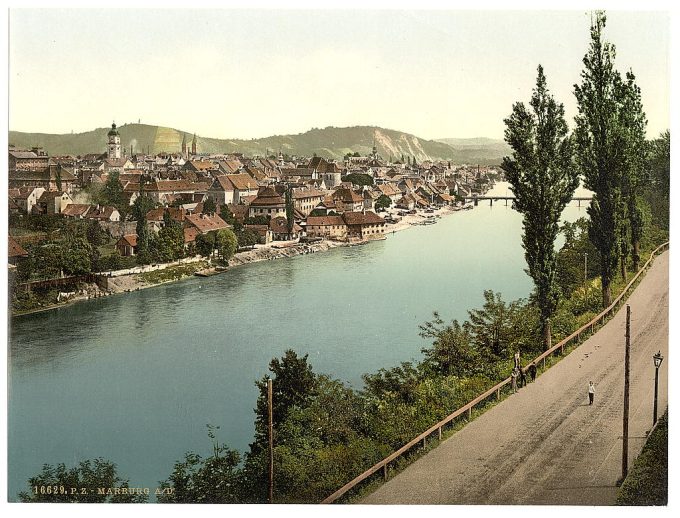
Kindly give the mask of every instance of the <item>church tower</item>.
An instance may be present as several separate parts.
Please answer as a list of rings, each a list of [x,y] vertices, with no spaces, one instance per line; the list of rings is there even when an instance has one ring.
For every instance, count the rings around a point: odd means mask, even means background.
[[[197,154],[197,145],[196,134],[194,134],[191,146],[191,151],[194,156]]]
[[[187,157],[187,149],[186,138],[186,134],[183,133],[183,136],[181,146],[181,153],[182,157],[186,159]]]
[[[108,138],[107,157],[110,159],[117,159],[121,158],[121,151],[120,136],[115,123],[115,122],[112,125],[111,129],[108,133]]]

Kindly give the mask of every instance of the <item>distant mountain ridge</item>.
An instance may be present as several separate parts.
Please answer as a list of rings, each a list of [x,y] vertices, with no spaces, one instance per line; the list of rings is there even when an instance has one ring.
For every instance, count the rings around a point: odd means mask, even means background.
[[[408,133],[372,126],[360,126],[340,128],[331,126],[322,129],[316,128],[297,135],[278,135],[256,139],[219,139],[200,136],[196,137],[198,153],[224,153],[241,152],[247,156],[283,153],[291,155],[308,156],[317,155],[332,159],[341,159],[348,153],[370,154],[374,144],[382,158],[395,160],[414,156],[418,162],[425,160],[449,160],[457,164],[465,163],[485,165],[499,163],[504,153],[498,152],[506,144],[492,139],[442,139],[438,141],[423,139]],[[19,148],[42,147],[51,155],[102,153],[106,150],[108,126],[87,132],[74,134],[52,134],[9,131],[9,142]],[[118,127],[122,143],[126,153],[176,153],[180,152],[183,138],[189,150],[194,134],[172,128],[142,124],[126,124]]]

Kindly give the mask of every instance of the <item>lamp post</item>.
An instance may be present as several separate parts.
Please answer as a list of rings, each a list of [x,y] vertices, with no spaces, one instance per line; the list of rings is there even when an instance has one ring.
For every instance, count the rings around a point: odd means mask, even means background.
[[[657,421],[658,394],[658,376],[659,368],[663,360],[663,358],[659,350],[653,357],[655,368],[655,382],[654,395],[653,418],[653,426]]]

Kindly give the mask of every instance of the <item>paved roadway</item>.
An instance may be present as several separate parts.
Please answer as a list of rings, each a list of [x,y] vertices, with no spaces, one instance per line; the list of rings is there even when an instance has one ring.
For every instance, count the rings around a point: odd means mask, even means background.
[[[527,386],[478,418],[365,498],[361,503],[368,504],[525,504],[612,505],[616,496],[616,481],[621,476],[625,325],[625,305],[608,324],[556,365]],[[631,308],[631,383],[629,441],[629,468],[643,446],[646,433],[652,426],[654,380],[653,354],[660,350],[665,359],[659,371],[659,415],[667,407],[669,252],[664,252],[655,262],[629,300]],[[588,406],[587,387],[590,379],[597,385],[594,406]]]

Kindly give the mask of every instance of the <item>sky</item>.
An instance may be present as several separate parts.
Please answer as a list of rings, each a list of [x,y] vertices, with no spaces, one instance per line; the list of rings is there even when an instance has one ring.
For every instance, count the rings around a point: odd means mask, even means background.
[[[577,110],[572,86],[579,81],[583,57],[588,48],[590,16],[585,9],[566,11],[322,10],[173,9],[169,10],[12,9],[9,14],[9,130],[51,133],[82,132],[109,125],[136,122],[172,127],[211,138],[252,138],[304,132],[314,127],[372,125],[408,132],[427,139],[458,137],[503,138],[503,119],[509,115],[514,101],[528,101],[536,78],[537,64],[543,65],[550,90],[565,107],[570,128]],[[636,75],[648,121],[648,137],[652,138],[670,127],[670,28],[668,12],[609,11],[605,36],[617,48],[616,67],[623,73],[631,68]]]

